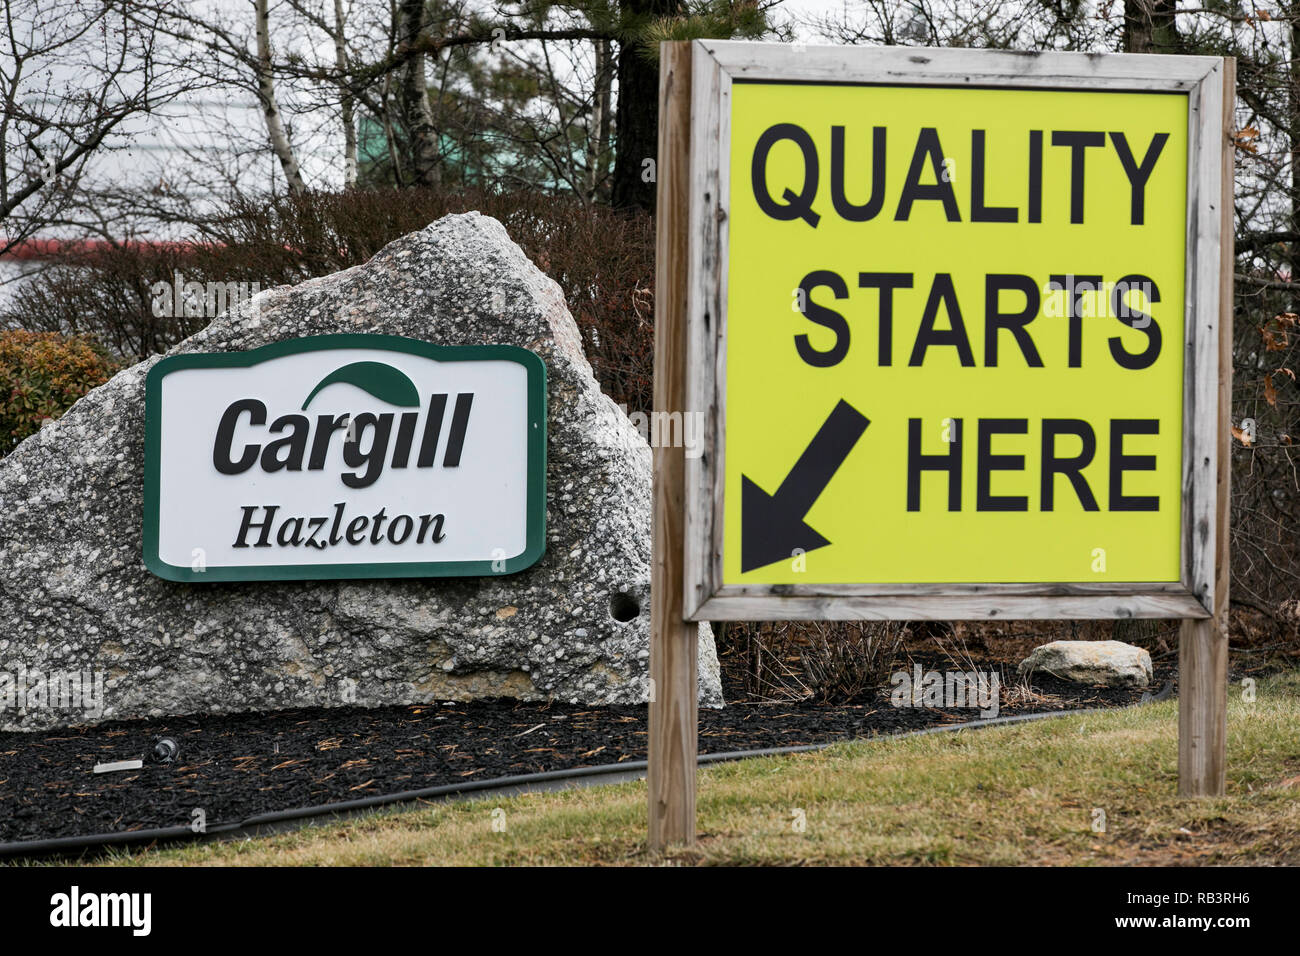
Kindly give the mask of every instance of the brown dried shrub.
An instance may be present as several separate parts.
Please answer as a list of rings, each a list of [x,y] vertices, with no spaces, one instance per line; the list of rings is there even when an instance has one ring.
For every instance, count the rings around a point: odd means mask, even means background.
[[[93,335],[118,356],[139,359],[164,350],[202,327],[212,316],[154,316],[150,288],[180,272],[186,281],[257,284],[261,288],[290,284],[364,263],[386,244],[449,213],[476,210],[498,219],[531,260],[559,284],[582,334],[588,357],[605,392],[631,410],[650,411],[652,394],[654,230],[652,217],[640,212],[618,212],[566,198],[528,192],[444,191],[428,189],[376,189],[317,193],[277,200],[240,199],[220,219],[199,225],[194,242],[159,244],[128,243],[69,251],[63,259],[20,288],[0,321],[1,327]]]

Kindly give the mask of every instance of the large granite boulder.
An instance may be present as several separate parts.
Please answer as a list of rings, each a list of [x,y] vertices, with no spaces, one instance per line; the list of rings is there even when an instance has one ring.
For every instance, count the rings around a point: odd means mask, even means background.
[[[1150,655],[1146,650],[1120,641],[1071,641],[1054,641],[1037,647],[1020,664],[1018,670],[1021,675],[1042,672],[1067,681],[1118,687],[1145,687],[1150,683],[1153,671]]]
[[[482,578],[181,584],[153,577],[142,561],[145,377],[155,358],[124,370],[0,460],[0,730],[38,729],[104,719],[324,705],[412,703],[499,695],[594,704],[644,702],[648,696],[651,452],[626,417],[598,387],[559,287],[529,262],[496,220],[471,213],[448,216],[387,246],[365,265],[290,287],[267,290],[167,353],[242,351],[298,336],[345,332],[389,333],[448,345],[502,343],[529,348],[547,363],[549,412],[547,550],[537,565],[516,574]],[[714,641],[706,625],[700,628],[700,701],[707,706],[722,705]]]

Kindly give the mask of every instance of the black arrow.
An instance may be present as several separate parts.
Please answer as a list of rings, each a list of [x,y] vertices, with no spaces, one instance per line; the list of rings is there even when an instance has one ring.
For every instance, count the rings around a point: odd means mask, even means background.
[[[831,544],[828,540],[804,522],[804,518],[871,422],[845,401],[840,400],[774,494],[769,495],[742,473],[741,518],[741,573],[790,558],[796,549],[806,552]]]

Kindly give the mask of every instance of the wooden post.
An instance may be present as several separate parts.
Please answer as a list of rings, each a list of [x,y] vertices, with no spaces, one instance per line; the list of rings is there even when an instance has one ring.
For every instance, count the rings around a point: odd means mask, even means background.
[[[1215,615],[1209,620],[1183,620],[1179,641],[1179,795],[1184,796],[1221,796],[1225,789],[1230,527],[1231,426],[1234,242],[1234,148],[1235,60],[1230,58],[1224,64],[1221,263],[1219,321],[1218,413],[1215,592]]]
[[[695,839],[697,736],[697,628],[684,620],[685,449],[662,442],[653,449],[653,519],[652,546],[649,739],[647,780],[649,795],[648,846],[655,851],[671,844],[692,844]],[[660,106],[658,127],[656,285],[654,372],[654,412],[684,414],[687,369],[686,335],[691,75],[691,43],[667,42],[660,45]]]

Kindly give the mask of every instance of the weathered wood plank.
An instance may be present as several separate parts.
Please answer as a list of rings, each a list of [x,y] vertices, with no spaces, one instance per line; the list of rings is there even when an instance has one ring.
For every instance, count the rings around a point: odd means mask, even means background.
[[[725,356],[720,347],[725,333],[727,278],[725,266],[729,224],[722,212],[729,204],[729,169],[725,158],[729,145],[730,85],[714,58],[705,55],[697,43],[692,60],[691,133],[695,151],[691,165],[689,284],[687,307],[687,376],[686,409],[704,415],[703,455],[686,461],[687,499],[685,605],[689,617],[721,585],[721,476],[725,452],[722,414],[726,377]]]
[[[1186,796],[1216,796],[1224,793],[1226,772],[1226,726],[1230,542],[1231,414],[1234,245],[1234,147],[1235,59],[1224,60],[1218,133],[1221,152],[1218,213],[1221,232],[1217,304],[1219,319],[1215,358],[1217,364],[1215,434],[1216,450],[1213,570],[1212,619],[1183,622],[1180,632],[1179,655],[1179,794]]]
[[[651,849],[694,842],[698,704],[696,681],[697,661],[697,628],[684,620],[683,595],[685,449],[661,442],[653,450],[653,499],[649,738],[648,795],[648,842]],[[687,263],[688,247],[691,56],[690,43],[661,43],[657,220],[654,403],[656,411],[679,412],[685,408]]]
[[[922,85],[996,85],[1126,91],[1187,91],[1196,87],[1207,72],[1219,64],[1218,58],[1152,55],[1109,55],[1101,58],[1084,53],[886,47],[767,44],[758,45],[741,41],[710,40],[700,41],[727,74],[737,81],[765,80],[843,82],[902,83]]]
[[[768,595],[761,592],[743,596],[727,595],[725,590],[708,601],[698,611],[701,620],[979,620],[1002,619],[1013,620],[1157,618],[1208,618],[1208,614],[1198,600],[1187,593],[1081,596],[1006,596],[1002,594],[982,595],[930,596],[887,595],[817,596]]]
[[[1212,614],[1215,602],[1217,467],[1220,416],[1218,388],[1222,271],[1220,257],[1225,241],[1231,244],[1232,228],[1223,226],[1224,76],[1225,67],[1219,64],[1190,97],[1189,158],[1194,174],[1189,177],[1187,296],[1187,345],[1190,368],[1185,378],[1184,420],[1190,423],[1190,443],[1184,453],[1184,489],[1185,583]]]

